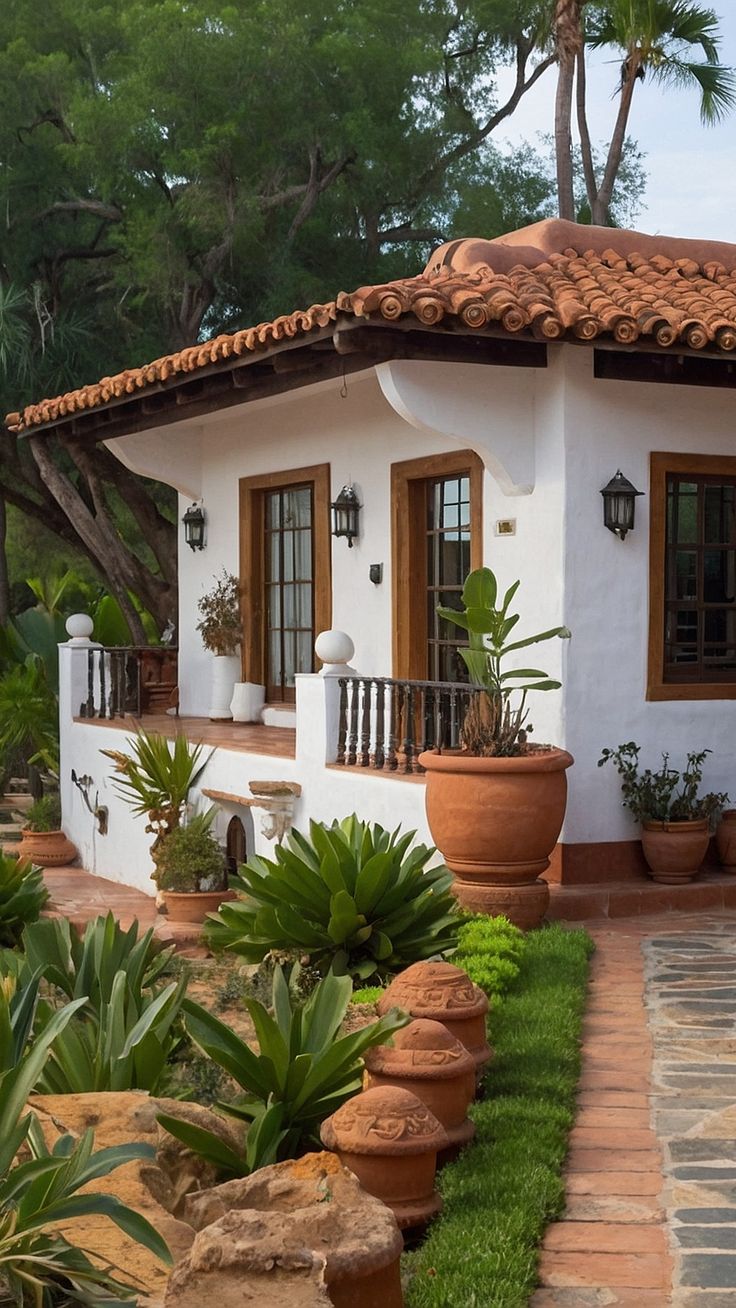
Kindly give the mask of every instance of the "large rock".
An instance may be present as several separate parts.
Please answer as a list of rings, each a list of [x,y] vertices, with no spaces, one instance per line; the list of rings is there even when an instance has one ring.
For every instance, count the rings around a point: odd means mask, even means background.
[[[199,1231],[189,1251],[171,1275],[164,1303],[165,1308],[199,1308],[215,1301],[218,1308],[237,1308],[256,1303],[262,1308],[319,1308],[331,1304],[341,1308],[402,1308],[398,1259],[404,1243],[392,1214],[380,1201],[365,1193],[354,1176],[332,1154],[322,1153],[264,1168],[248,1178],[229,1182],[188,1198],[184,1207],[185,1220]]]
[[[213,1173],[161,1129],[155,1119],[158,1111],[181,1115],[221,1134],[228,1127],[208,1109],[174,1100],[151,1098],[142,1091],[35,1096],[28,1103],[39,1119],[49,1147],[64,1133],[80,1137],[89,1126],[95,1130],[95,1150],[139,1140],[160,1148],[161,1166],[143,1160],[132,1162],[87,1187],[93,1191],[113,1194],[146,1217],[167,1242],[175,1260],[184,1256],[194,1239],[193,1229],[174,1212],[181,1207],[181,1189],[187,1184],[190,1188],[212,1184]],[[125,1279],[142,1286],[151,1308],[160,1303],[168,1270],[160,1261],[104,1217],[84,1217],[60,1227],[65,1237],[118,1268]]]

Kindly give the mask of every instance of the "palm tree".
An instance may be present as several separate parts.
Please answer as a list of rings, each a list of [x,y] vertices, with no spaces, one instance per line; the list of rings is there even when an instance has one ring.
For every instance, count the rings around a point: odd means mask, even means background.
[[[559,214],[562,219],[575,220],[573,185],[571,122],[573,89],[576,64],[584,58],[582,22],[582,7],[586,0],[555,0],[553,30],[558,66],[558,76],[555,109],[555,147]]]
[[[721,64],[719,56],[720,34],[715,10],[683,0],[594,0],[585,10],[584,41],[591,48],[613,48],[621,54],[618,110],[601,179],[597,182],[590,144],[585,103],[585,70],[583,46],[579,47],[577,101],[578,121],[592,222],[604,225],[609,222],[609,208],[623,153],[636,83],[650,77],[668,88],[693,88],[700,92],[700,119],[706,126],[719,122],[736,104],[736,80],[731,69]]]

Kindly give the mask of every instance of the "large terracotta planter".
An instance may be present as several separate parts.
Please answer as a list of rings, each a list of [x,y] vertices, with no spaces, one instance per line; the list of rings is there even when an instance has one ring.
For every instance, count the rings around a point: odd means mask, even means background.
[[[441,1209],[442,1201],[434,1186],[437,1152],[448,1147],[447,1135],[438,1120],[416,1096],[403,1089],[387,1086],[367,1090],[349,1100],[321,1125],[321,1138],[326,1147],[337,1153],[342,1163],[357,1176],[364,1189],[382,1200],[392,1211],[401,1229],[413,1229],[424,1225]]]
[[[391,1007],[398,1007],[408,1012],[412,1017],[440,1022],[466,1048],[473,1058],[477,1081],[493,1053],[486,1039],[486,1016],[489,1006],[487,995],[459,968],[446,962],[421,962],[412,965],[399,974],[382,994],[377,1005],[377,1013],[382,1017]]]
[[[208,913],[216,912],[221,903],[232,900],[236,897],[234,892],[229,890],[203,892],[182,892],[162,891],[161,894],[168,918],[172,922],[195,923],[204,924]]]
[[[518,925],[526,928],[540,922],[548,903],[548,890],[537,880],[547,868],[564,820],[567,793],[566,770],[575,761],[566,751],[550,747],[512,758],[482,758],[451,751],[445,753],[423,752],[418,760],[426,772],[426,811],[432,837],[455,876],[454,892],[462,906],[490,914],[503,913]],[[508,894],[509,887],[535,886],[532,892]]]
[[[644,822],[642,828],[642,849],[653,879],[664,884],[677,884],[691,881],[697,876],[709,845],[709,825],[706,819],[677,822]]]
[[[716,844],[720,862],[727,869],[736,871],[736,809],[724,810],[716,832]]]
[[[29,859],[33,863],[42,867],[60,866],[72,863],[77,859],[78,851],[62,830],[56,830],[45,832],[36,832],[23,827],[18,850],[20,857]]]
[[[467,1109],[475,1095],[475,1063],[473,1057],[442,1023],[426,1019],[416,1019],[393,1036],[393,1044],[375,1047],[365,1053],[366,1088],[391,1085],[407,1090],[423,1102],[445,1129],[453,1155],[474,1137],[475,1125],[467,1118]]]

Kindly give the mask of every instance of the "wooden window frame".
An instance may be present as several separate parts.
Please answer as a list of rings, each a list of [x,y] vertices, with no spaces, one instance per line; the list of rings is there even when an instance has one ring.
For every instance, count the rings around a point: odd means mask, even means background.
[[[471,570],[483,565],[483,461],[473,450],[463,449],[391,464],[392,598],[392,654],[393,676],[398,679],[423,680],[426,676],[426,594],[424,585],[426,537],[423,495],[425,483],[430,479],[465,472],[470,478],[470,550]],[[417,621],[416,596],[421,591],[422,617]]]
[[[664,682],[666,562],[667,474],[690,475],[694,478],[705,476],[736,478],[736,456],[651,452],[650,457],[650,551],[649,574],[649,628],[647,701],[700,700],[736,700],[736,682]]]
[[[311,484],[313,492],[313,570],[315,635],[331,627],[332,602],[330,506],[331,486],[330,463],[315,465],[239,479],[239,507],[241,605],[243,636],[241,647],[243,681],[266,685],[266,627],[264,601],[264,516],[265,492],[299,484]]]

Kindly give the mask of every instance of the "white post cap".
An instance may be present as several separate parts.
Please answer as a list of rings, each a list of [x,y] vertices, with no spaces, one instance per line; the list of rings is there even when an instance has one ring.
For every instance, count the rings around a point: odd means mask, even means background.
[[[78,613],[70,616],[67,620],[65,626],[70,639],[68,643],[77,645],[84,644],[91,644],[90,640],[94,627],[93,619],[88,614],[82,613]]]
[[[337,630],[328,630],[318,634],[314,646],[315,652],[323,664],[320,675],[324,676],[333,675],[341,676],[354,675],[354,670],[348,665],[355,652],[354,643],[348,634]]]

